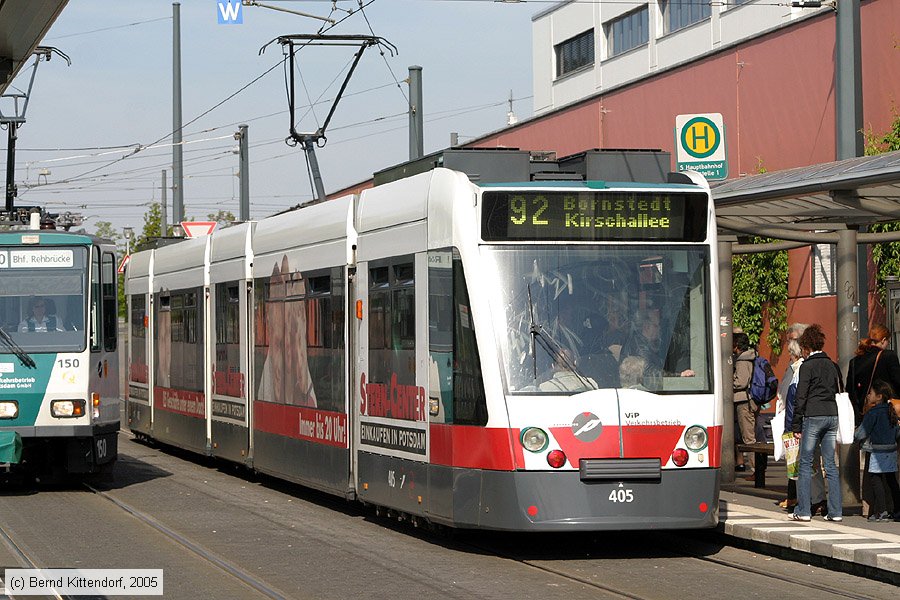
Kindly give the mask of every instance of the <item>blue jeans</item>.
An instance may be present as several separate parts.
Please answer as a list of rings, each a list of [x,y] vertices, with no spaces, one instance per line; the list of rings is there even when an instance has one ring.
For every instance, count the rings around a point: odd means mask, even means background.
[[[828,514],[833,517],[842,516],[842,500],[839,474],[835,461],[835,454],[836,436],[838,428],[838,416],[813,416],[804,417],[803,421],[799,463],[799,477],[797,487],[797,505],[794,513],[800,516],[811,516],[811,505],[810,500],[813,456],[817,447],[821,444],[821,453],[828,483],[828,492],[827,496]]]

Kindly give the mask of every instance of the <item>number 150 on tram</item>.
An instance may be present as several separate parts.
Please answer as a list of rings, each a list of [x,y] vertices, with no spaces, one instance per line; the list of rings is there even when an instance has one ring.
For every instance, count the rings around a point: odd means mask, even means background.
[[[439,167],[348,196],[134,255],[125,281],[131,315],[128,423],[141,436],[241,463],[259,471],[372,505],[407,519],[465,528],[536,531],[711,527],[717,523],[722,420],[714,258],[716,231],[709,187],[698,174],[670,174],[668,182],[540,181],[474,184],[463,172]]]

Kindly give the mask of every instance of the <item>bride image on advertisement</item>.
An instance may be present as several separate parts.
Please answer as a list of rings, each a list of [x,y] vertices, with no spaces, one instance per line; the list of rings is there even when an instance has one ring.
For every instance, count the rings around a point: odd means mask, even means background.
[[[308,362],[307,320],[305,294],[305,282],[300,271],[291,273],[287,257],[283,256],[280,267],[275,264],[268,286],[268,294],[264,301],[263,314],[265,343],[258,339],[257,347],[266,353],[256,397],[263,401],[300,406],[317,407],[316,396]]]

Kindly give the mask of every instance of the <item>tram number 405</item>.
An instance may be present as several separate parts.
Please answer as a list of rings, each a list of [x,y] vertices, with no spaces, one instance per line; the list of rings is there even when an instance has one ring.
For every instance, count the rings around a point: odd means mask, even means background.
[[[633,490],[629,489],[621,489],[615,489],[611,491],[608,497],[608,500],[615,503],[630,503],[634,501]]]

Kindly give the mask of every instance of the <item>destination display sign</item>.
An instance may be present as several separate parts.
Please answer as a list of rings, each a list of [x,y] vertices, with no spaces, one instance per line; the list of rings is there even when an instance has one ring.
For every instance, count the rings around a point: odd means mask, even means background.
[[[0,250],[0,268],[70,268],[75,265],[74,251],[70,249],[39,249],[17,250]]]
[[[706,239],[707,197],[704,193],[677,192],[565,191],[522,191],[491,191],[483,193],[482,224],[482,239],[486,241],[518,241],[533,240],[556,241],[685,241],[698,242]]]

